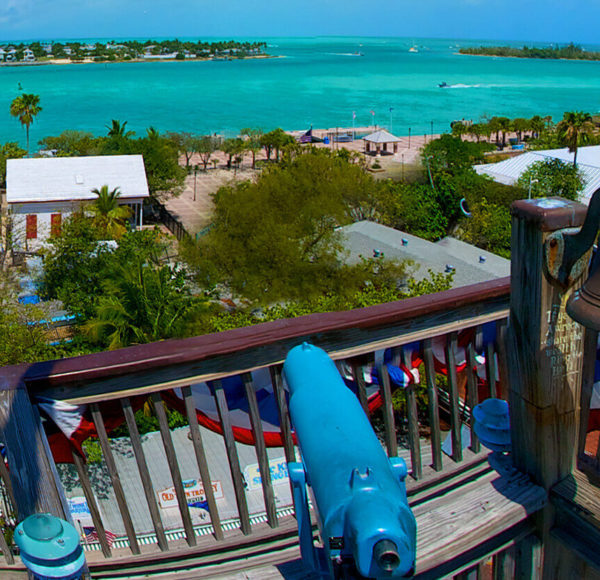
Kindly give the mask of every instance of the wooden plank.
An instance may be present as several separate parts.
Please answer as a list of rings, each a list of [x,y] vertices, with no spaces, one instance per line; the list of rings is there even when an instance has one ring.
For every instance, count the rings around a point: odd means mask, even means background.
[[[151,398],[158,421],[162,440],[169,469],[174,487],[179,509],[182,519],[188,545],[192,546],[196,545],[196,539],[184,489],[180,470],[165,410],[162,399],[159,393],[153,393]]]
[[[395,424],[393,404],[389,376],[386,364],[380,363],[377,366],[378,375],[380,383],[380,391],[383,403],[382,409],[384,421],[385,439],[388,457],[396,457],[398,452],[397,436]]]
[[[38,385],[38,390],[47,396],[77,404],[113,399],[180,387],[195,382],[207,381],[282,363],[289,349],[303,340],[307,340],[327,351],[334,360],[369,354],[375,350],[398,346],[470,327],[476,324],[506,318],[508,311],[505,305],[507,298],[503,297],[490,304],[484,303],[433,314],[389,326],[371,326],[351,328],[343,332],[320,333],[316,327],[307,334],[272,341],[270,332],[263,338],[264,344],[256,345],[257,334],[250,339],[246,338],[236,351],[233,344],[228,351],[222,342],[228,344],[229,331],[219,333],[218,339],[210,334],[213,343],[195,351],[197,358],[191,362],[179,363],[177,354],[161,358],[159,368],[153,368],[159,363],[142,365],[122,362],[111,378],[108,367],[96,372],[105,376],[100,378],[87,380],[83,369],[74,374],[73,379],[79,377],[76,391],[59,382],[44,388]],[[227,352],[209,357],[205,353],[221,349]],[[44,382],[54,382],[54,377],[47,377]],[[127,380],[123,380],[123,373],[127,373]],[[262,325],[252,327],[258,331]]]
[[[112,377],[141,370],[155,373],[168,360],[170,366],[210,359],[228,353],[236,353],[257,347],[264,350],[267,345],[273,346],[292,339],[297,343],[300,337],[322,335],[326,333],[347,334],[356,329],[370,329],[389,328],[391,337],[395,330],[394,326],[406,323],[406,327],[433,328],[438,322],[443,324],[451,320],[456,322],[479,317],[505,318],[507,313],[510,278],[504,278],[437,293],[434,301],[428,296],[421,296],[351,311],[313,314],[289,320],[280,320],[187,339],[166,341],[132,347],[124,353],[110,351],[68,359],[53,361],[50,372],[46,364],[8,367],[7,375],[17,380],[27,372],[28,385],[35,390],[55,386],[75,384],[89,384],[103,377]],[[425,325],[421,327],[421,316],[428,319]],[[468,327],[479,322],[466,322]],[[275,363],[260,363],[260,367]],[[239,366],[234,372],[229,374],[241,372]]]
[[[191,437],[200,475],[202,482],[208,505],[208,509],[216,540],[223,540],[224,536],[213,488],[201,434],[199,426],[191,388],[188,386],[182,389],[182,394],[185,402],[187,419],[189,424]]]
[[[0,479],[2,482],[8,495],[8,499],[12,505],[12,509],[16,511],[16,506],[17,506],[13,488],[12,483],[8,469],[6,465],[3,457],[0,457]]]
[[[50,454],[45,433],[41,425],[37,411],[31,402],[27,391],[22,384],[20,388],[0,390],[0,438],[5,444],[10,471],[10,475],[18,521],[36,513],[49,513],[66,520],[70,517],[64,506],[59,489],[63,489],[56,475],[53,459]],[[0,374],[0,387],[2,382],[2,376],[7,377],[3,370]]]
[[[431,343],[431,339],[427,339],[424,343],[424,361],[426,381],[429,405],[428,409],[431,434],[432,466],[436,471],[440,471],[443,467],[441,445],[441,435],[438,397],[433,356]]]
[[[281,433],[283,439],[285,456],[288,463],[296,461],[296,457],[294,445],[291,433],[291,428],[290,417],[288,409],[282,377],[282,367],[278,365],[270,367],[270,372],[272,385],[276,400]]]
[[[147,504],[160,549],[164,551],[168,550],[168,545],[164,531],[163,525],[157,503],[152,482],[143,449],[138,429],[135,420],[135,416],[129,399],[124,397],[121,402],[129,433],[131,442],[143,488]]]
[[[455,355],[457,347],[457,333],[455,332],[450,334],[447,340],[445,350],[448,384],[449,391],[448,391],[450,406],[451,432],[452,446],[452,460],[459,462],[462,460],[462,451],[461,420],[459,406],[458,386]]]
[[[15,563],[15,560],[11,550],[8,545],[4,536],[4,535],[0,529],[0,550],[4,557],[7,564],[11,565]]]
[[[93,404],[90,408],[98,437],[101,446],[103,457],[109,473],[116,500],[129,542],[130,548],[133,554],[140,554],[140,549],[123,489],[108,438],[101,412],[97,404]]]
[[[246,535],[251,533],[251,527],[244,485],[237,450],[234,439],[227,401],[223,387],[220,381],[212,381],[211,388],[215,400],[223,433],[224,440],[238,509],[238,513],[240,520],[241,531]]]
[[[504,400],[508,400],[509,385],[508,378],[508,366],[506,345],[507,323],[507,319],[505,319],[496,321],[496,349],[498,361],[498,370],[500,391],[497,395]]]
[[[515,577],[515,569],[514,564],[515,554],[515,550],[512,546],[497,553],[493,558],[492,572],[493,576],[492,580],[510,580]]]
[[[472,414],[473,410],[479,401],[477,367],[475,345],[476,341],[471,340],[466,348],[467,362],[467,404]],[[471,414],[470,423],[470,428],[471,440],[470,449],[476,453],[480,451],[480,443],[474,429],[475,421]]]
[[[252,377],[250,373],[245,373],[242,378],[248,403],[253,436],[255,443],[255,449],[259,466],[268,524],[273,528],[278,527],[278,521],[268,456],[267,453],[261,419]]]
[[[408,435],[411,458],[411,464],[412,468],[411,473],[413,477],[417,480],[421,478],[423,474],[419,432],[419,425],[417,401],[416,386],[413,382],[405,388],[406,405],[408,422]],[[400,347],[400,360],[407,370],[412,368],[412,362],[404,348]]]
[[[90,482],[87,469],[81,457],[71,448],[72,455],[74,464],[77,471],[80,483],[86,500],[102,551],[103,555],[107,558],[111,558],[111,549],[107,540],[104,526]]]
[[[368,401],[364,376],[363,366],[359,364],[354,360],[351,362],[353,378],[356,385],[358,398],[365,413],[368,417],[370,416],[368,404]]]
[[[542,579],[542,545],[540,540],[536,535],[532,534],[522,540],[516,545],[515,556],[515,578],[521,578]]]
[[[578,443],[578,456],[585,456],[585,446],[587,435],[587,429],[589,421],[589,415],[591,399],[595,380],[595,370],[597,351],[598,332],[591,329],[586,328],[584,332],[582,378],[582,386],[580,408],[580,423]],[[597,454],[600,452],[600,445],[598,445]]]
[[[487,383],[490,389],[490,396],[493,398],[497,398],[496,367],[496,360],[494,343],[488,342],[485,348],[485,355],[486,363],[485,361]]]

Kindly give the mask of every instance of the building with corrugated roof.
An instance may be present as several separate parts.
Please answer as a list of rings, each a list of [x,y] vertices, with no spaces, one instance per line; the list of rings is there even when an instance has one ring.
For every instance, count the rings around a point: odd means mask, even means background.
[[[142,225],[142,201],[150,195],[142,155],[105,156],[38,158],[8,159],[7,164],[7,188],[6,199],[9,210],[13,216],[13,247],[22,249],[35,250],[51,235],[60,231],[63,219],[86,204],[94,201],[97,197],[92,191],[106,185],[110,191],[117,187],[121,193],[120,204],[129,206],[132,211],[130,222],[135,228]]]
[[[474,166],[475,171],[479,174],[488,176],[498,182],[513,186],[518,180],[522,173],[526,171],[532,163],[550,159],[558,159],[567,163],[573,163],[574,154],[570,152],[567,148],[548,150],[530,151],[523,154],[500,162]],[[586,205],[594,191],[600,187],[600,146],[578,147],[577,166],[583,175],[584,187],[579,200]]]

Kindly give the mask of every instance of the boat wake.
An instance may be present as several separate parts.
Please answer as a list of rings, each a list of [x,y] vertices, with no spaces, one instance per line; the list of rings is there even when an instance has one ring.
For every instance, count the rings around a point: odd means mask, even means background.
[[[327,54],[335,56],[341,56],[354,57],[363,56],[363,54],[361,53],[327,53]]]

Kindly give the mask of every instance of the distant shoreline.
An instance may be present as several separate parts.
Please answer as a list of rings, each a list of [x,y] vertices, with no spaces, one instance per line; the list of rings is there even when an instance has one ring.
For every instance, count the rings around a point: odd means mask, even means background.
[[[93,59],[86,59],[74,61],[67,59],[51,59],[42,61],[14,62],[0,62],[0,67],[19,67],[36,66],[55,65],[59,66],[68,65],[73,65],[92,64],[96,65],[109,64],[161,62],[180,62],[178,63],[191,62],[224,61],[233,61],[263,59],[283,58],[279,55],[260,54],[241,57],[204,57],[180,59],[172,58],[144,58],[97,61]]]

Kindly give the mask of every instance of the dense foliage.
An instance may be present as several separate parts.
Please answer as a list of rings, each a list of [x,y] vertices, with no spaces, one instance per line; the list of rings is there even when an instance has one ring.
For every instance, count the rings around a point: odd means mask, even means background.
[[[584,185],[584,181],[581,173],[575,165],[567,163],[555,158],[548,158],[548,159],[532,163],[528,169],[521,174],[518,183],[523,189],[528,191],[532,197],[540,197],[557,196],[576,201]]]
[[[530,47],[525,45],[521,48],[506,46],[491,46],[469,47],[463,47],[458,51],[462,54],[492,56],[529,58],[552,59],[589,60],[600,60],[600,52],[588,51],[584,50],[581,46],[571,43],[566,46]]]

